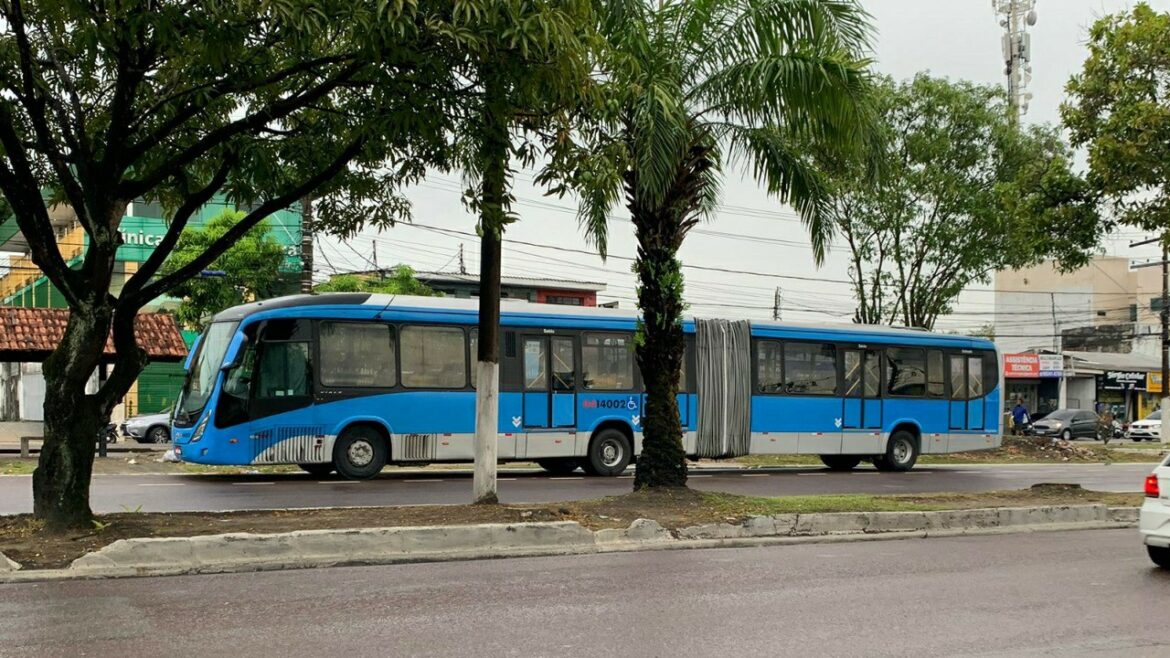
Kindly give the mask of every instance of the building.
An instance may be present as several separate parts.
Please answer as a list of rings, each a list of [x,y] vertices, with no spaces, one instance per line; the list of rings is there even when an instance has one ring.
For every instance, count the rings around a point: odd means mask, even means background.
[[[995,341],[1005,353],[1005,377],[1008,400],[1023,398],[1030,410],[1045,411],[1056,408],[1111,410],[1116,417],[1131,420],[1144,417],[1158,407],[1161,390],[1161,274],[1158,268],[1133,268],[1130,258],[1098,257],[1079,270],[1062,274],[1050,262],[1031,268],[997,273],[995,292]]]
[[[501,299],[524,299],[528,302],[597,307],[597,294],[607,289],[605,283],[595,282],[509,276],[501,276]],[[456,272],[415,272],[415,277],[430,288],[447,296],[461,298],[478,297],[480,292],[479,275]],[[389,270],[353,272],[352,275],[368,278],[392,275]]]
[[[1136,353],[1160,359],[1161,274],[1157,268],[1133,268],[1131,259],[1120,257],[1096,257],[1087,267],[1063,274],[1051,262],[1024,269],[997,272],[995,279],[995,334],[999,345],[1007,352],[1021,352],[1037,350]]]
[[[7,252],[7,264],[0,266],[0,306],[66,309],[65,301],[30,259],[28,244],[12,217],[0,220],[0,252]],[[111,293],[117,295],[125,282],[151,254],[168,229],[169,221],[159,204],[136,201],[129,204],[120,227],[123,244],[118,250]],[[182,363],[153,361],[144,371],[125,399],[123,408],[115,412],[115,417],[162,411],[174,401],[183,379]],[[57,238],[58,248],[68,264],[81,263],[89,239],[71,208],[65,205],[54,205],[49,212]],[[275,213],[268,221],[274,238],[286,248],[286,259],[282,268],[293,280],[301,271],[301,216],[298,208]],[[199,228],[226,210],[237,208],[222,199],[216,199],[201,208],[187,226]],[[39,376],[39,363],[0,365],[9,376]],[[145,306],[144,312],[165,310],[178,304],[178,300],[163,297]],[[39,419],[39,406],[34,395],[24,400],[21,413],[27,415],[35,408]],[[31,381],[20,390],[36,391],[36,386]],[[189,346],[194,337],[193,332],[183,332]]]

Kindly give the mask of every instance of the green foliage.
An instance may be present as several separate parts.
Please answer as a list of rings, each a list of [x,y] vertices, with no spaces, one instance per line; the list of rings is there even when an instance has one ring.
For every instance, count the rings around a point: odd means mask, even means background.
[[[1103,17],[1094,23],[1089,32],[1089,55],[1080,74],[1073,77],[1067,85],[1068,100],[1060,109],[1073,146],[1087,148],[1090,189],[1108,203],[1120,222],[1147,230],[1161,232],[1170,227],[1170,12],[1157,12],[1142,1],[1129,11]]]
[[[715,210],[725,163],[737,164],[749,171],[778,201],[794,205],[813,236],[814,258],[822,260],[831,230],[826,180],[811,157],[813,150],[858,159],[871,138],[868,106],[867,15],[852,0],[680,0],[652,3],[641,0],[613,0],[602,5],[599,28],[609,47],[602,53],[609,75],[600,88],[600,100],[578,129],[578,139],[558,144],[541,180],[554,182],[554,193],[574,192],[580,200],[579,220],[603,256],[607,247],[607,217],[623,200],[629,208],[639,246],[636,265],[638,299],[643,318],[637,336],[636,355],[647,382],[647,404],[642,416],[644,438],[634,488],[685,486],[686,471],[676,397],[684,344],[681,328],[684,282],[676,255],[690,229]]]
[[[329,281],[314,287],[314,292],[322,293],[331,292],[355,292],[423,296],[443,296],[417,279],[413,270],[409,265],[401,264],[390,269],[390,276],[385,278],[379,277],[361,276],[353,274],[341,274],[330,277]]]
[[[177,314],[180,323],[189,328],[201,330],[212,315],[229,307],[274,296],[280,293],[281,278],[279,269],[285,258],[284,248],[271,236],[271,227],[265,222],[261,222],[209,265],[207,269],[224,271],[224,277],[191,278],[172,289],[172,294],[182,299]],[[244,213],[237,211],[225,211],[208,222],[201,229],[188,229],[182,234],[171,257],[161,269],[164,275],[183,267],[203,253],[241,219]]]
[[[1022,131],[1011,126],[1005,100],[999,89],[922,75],[906,83],[885,80],[873,91],[874,106],[881,119],[881,147],[864,162],[823,159],[833,184],[832,220],[850,252],[850,275],[858,302],[855,320],[868,323],[897,323],[931,329],[939,315],[946,313],[961,290],[974,282],[985,282],[998,269],[1023,267],[1053,257],[1068,267],[1082,266],[1102,236],[1100,221],[1083,183],[1070,169],[1071,154],[1054,129],[1034,126]]]

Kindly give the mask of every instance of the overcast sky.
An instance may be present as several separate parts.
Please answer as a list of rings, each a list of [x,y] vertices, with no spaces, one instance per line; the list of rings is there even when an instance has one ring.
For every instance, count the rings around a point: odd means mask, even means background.
[[[783,319],[807,321],[850,321],[853,305],[842,248],[834,251],[825,267],[815,268],[805,231],[792,211],[767,196],[754,181],[732,170],[726,174],[721,207],[716,216],[689,236],[681,252],[687,283],[687,300],[696,316],[770,318],[775,288],[781,287]],[[865,0],[862,4],[874,16],[876,69],[901,80],[925,70],[933,75],[1003,85],[1002,32],[990,0]],[[509,228],[505,238],[533,244],[504,243],[504,274],[600,281],[609,285],[601,301],[618,300],[623,307],[635,306],[630,260],[636,251],[631,227],[622,208],[611,223],[610,259],[604,263],[595,255],[557,251],[534,245],[551,245],[588,252],[570,200],[548,199],[531,182],[532,172],[521,172],[516,180],[516,211],[522,220]],[[369,231],[345,244],[326,238],[316,260],[322,271],[369,269],[368,254],[375,247],[379,265],[406,263],[419,270],[457,270],[460,243],[468,272],[478,272],[478,243],[474,237],[439,233],[432,228],[472,234],[476,220],[461,207],[459,179],[436,174],[408,193],[414,205],[414,226],[404,224],[380,233]],[[1064,85],[1084,62],[1087,28],[1095,18],[1133,5],[1123,0],[1038,0],[1038,23],[1031,28],[1033,77],[1029,90],[1035,95],[1024,121],[1058,123]],[[939,321],[938,330],[973,328],[991,321],[994,296],[986,289],[965,292],[955,315]],[[1116,235],[1105,247],[1108,254],[1133,255],[1124,245],[1137,234]],[[687,266],[754,272],[765,276],[694,269]],[[1170,0],[1153,0],[1149,3],[1162,12],[1170,9]]]

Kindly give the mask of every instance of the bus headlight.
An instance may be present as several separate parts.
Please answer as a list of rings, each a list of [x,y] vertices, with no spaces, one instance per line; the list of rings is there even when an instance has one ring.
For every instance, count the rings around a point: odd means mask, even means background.
[[[210,417],[210,413],[205,415],[196,427],[190,440],[191,443],[198,442],[202,437],[206,429]]]

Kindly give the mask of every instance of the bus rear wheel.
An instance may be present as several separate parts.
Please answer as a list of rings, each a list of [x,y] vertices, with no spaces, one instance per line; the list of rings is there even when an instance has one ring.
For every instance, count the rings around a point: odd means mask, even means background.
[[[539,459],[535,462],[544,470],[555,475],[563,475],[571,473],[577,469],[580,464],[578,460],[570,458],[549,458],[547,459]]]
[[[325,463],[310,463],[298,464],[298,467],[305,472],[310,475],[318,477],[324,477],[330,474],[334,471],[334,465],[330,462]]]
[[[581,460],[581,465],[585,472],[590,475],[611,477],[619,475],[626,469],[632,458],[632,448],[629,438],[622,432],[616,429],[611,428],[600,431],[595,435],[590,443],[588,453],[585,458]]]
[[[372,428],[364,426],[357,426],[346,429],[336,440],[333,452],[333,464],[341,477],[350,480],[363,480],[375,477],[387,463],[388,455],[388,444],[384,437]]]
[[[861,456],[851,455],[820,455],[819,457],[826,467],[834,471],[850,471],[861,463]]]
[[[880,471],[895,472],[903,472],[911,470],[915,464],[919,455],[919,449],[918,442],[912,434],[904,430],[900,430],[892,434],[888,442],[885,454],[875,457],[873,461],[875,467]]]

